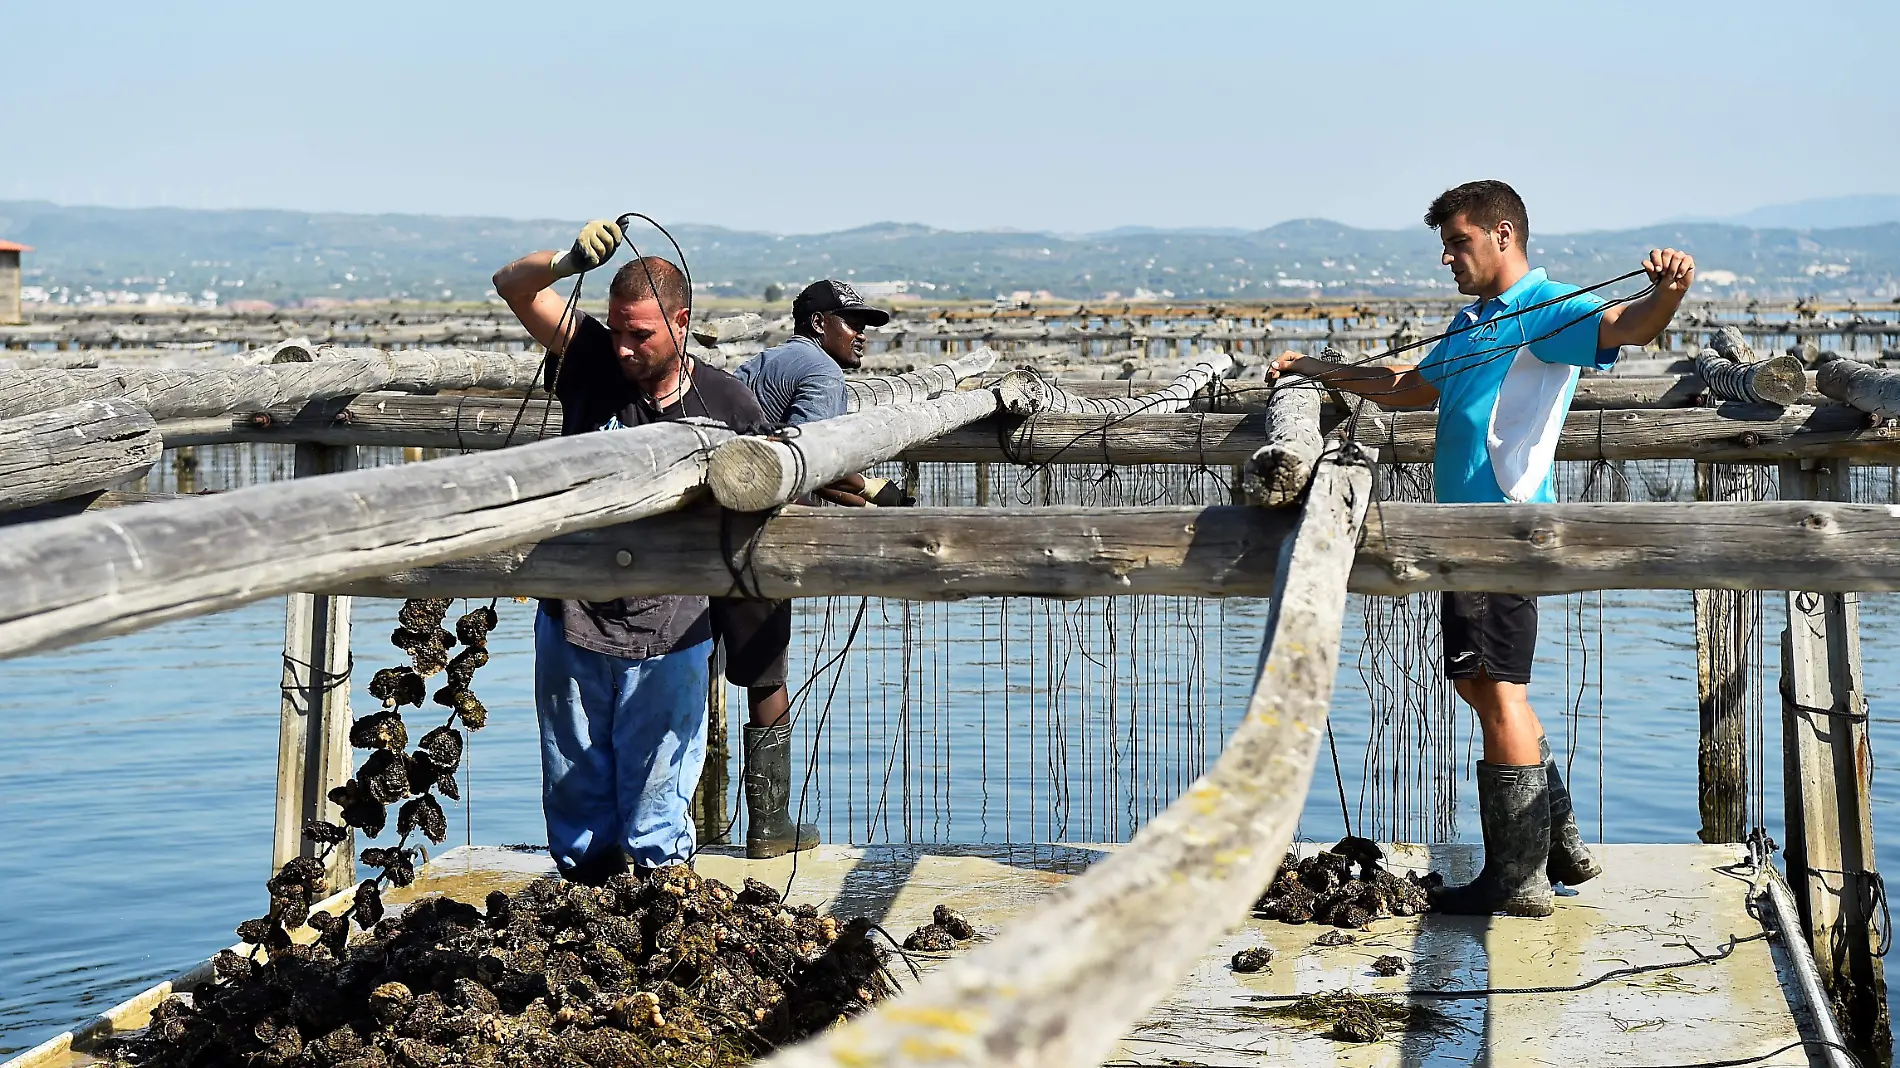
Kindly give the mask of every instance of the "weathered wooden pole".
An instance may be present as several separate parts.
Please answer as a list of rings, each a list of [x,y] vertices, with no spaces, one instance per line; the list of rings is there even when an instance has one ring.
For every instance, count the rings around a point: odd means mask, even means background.
[[[0,511],[28,507],[97,490],[148,470],[163,453],[162,437],[150,413],[123,400],[90,400],[0,420]]]
[[[1785,355],[1774,356],[1765,361],[1755,362],[1753,353],[1737,329],[1726,325],[1710,337],[1710,347],[1701,350],[1695,358],[1696,372],[1707,384],[1714,395],[1723,400],[1786,406],[1795,403],[1806,390],[1807,380],[1801,360]]]
[[[899,599],[954,600],[980,596],[1113,596],[1264,597],[1273,593],[1277,554],[1295,510],[1230,507],[838,509],[794,507],[736,517],[702,508],[366,579],[321,586],[325,592],[378,596],[595,598],[736,594],[735,569],[743,568],[747,589],[762,597],[874,596]],[[1453,509],[1430,503],[1386,501],[1368,519],[1351,580],[1352,592],[1393,597],[1448,589],[1546,595],[1610,589],[1788,589],[1803,585],[1828,591],[1900,591],[1900,524],[1886,506],[1812,502],[1469,505]]]
[[[726,802],[730,781],[730,756],[727,687],[725,676],[728,655],[723,638],[715,641],[709,665],[707,701],[708,718],[705,762],[691,804],[698,842],[702,844],[723,844],[727,842],[729,817]]]
[[[1370,469],[1360,464],[1322,464],[1284,547],[1257,679],[1246,715],[1212,768],[1119,849],[988,942],[946,964],[900,997],[771,1059],[778,1066],[910,1065],[1095,1066],[1231,924],[1238,922],[1281,864],[1307,793],[1335,682],[1348,575],[1371,493]]]
[[[122,398],[144,408],[158,420],[263,409],[276,405],[351,396],[378,390],[413,390],[439,388],[522,389],[539,374],[540,359],[529,355],[454,351],[399,353],[355,349],[319,351],[328,358],[253,366],[198,368],[128,368],[85,370],[0,370],[0,416],[12,417],[88,400]]]
[[[964,355],[909,372],[888,376],[851,377],[846,379],[847,410],[853,412],[876,406],[928,400],[956,390],[960,381],[984,373],[993,365],[997,356],[988,347],[982,347]]]
[[[1747,689],[1755,620],[1746,607],[1760,595],[1741,591],[1700,589],[1693,592],[1696,643],[1699,733],[1698,764],[1698,796],[1702,825],[1697,835],[1705,843],[1744,842],[1747,831]],[[1753,467],[1700,464],[1696,466],[1696,499],[1700,501],[1755,501],[1754,480],[1762,475]]]
[[[1319,382],[1288,382],[1276,390],[1266,411],[1265,443],[1250,457],[1246,465],[1245,488],[1251,501],[1269,507],[1283,507],[1295,502],[1304,494],[1319,460],[1322,442],[1319,414],[1321,390]]]
[[[1843,1028],[1883,1063],[1891,1047],[1891,1025],[1886,1005],[1886,986],[1874,923],[1884,891],[1877,872],[1870,805],[1872,764],[1862,677],[1857,593],[1787,592],[1788,627],[1782,641],[1782,710],[1787,865],[1813,953]],[[1844,500],[1849,496],[1849,467],[1843,460],[1781,465],[1781,494],[1784,499]]]
[[[556,534],[636,519],[678,507],[704,485],[706,453],[732,434],[721,427],[667,421],[609,434],[588,434],[427,463],[378,467],[138,506],[115,515],[83,514],[0,529],[0,645],[0,657],[136,630],[162,621],[212,612],[274,595],[493,550]]]
[[[999,406],[995,391],[984,389],[965,392],[950,392],[928,401],[870,407],[837,418],[807,423],[777,435],[736,437],[719,446],[709,459],[707,482],[721,504],[736,511],[754,512],[784,504],[842,477],[863,470],[910,447],[993,414]]]
[[[1900,371],[1870,367],[1847,359],[1836,359],[1822,366],[1816,374],[1817,387],[1822,394],[1850,405],[1883,422],[1900,415]]]
[[[340,810],[326,795],[351,777],[350,639],[352,598],[294,592],[287,595],[285,639],[281,679],[281,704],[272,872],[296,856],[320,856],[323,847],[302,837],[303,827],[316,820],[340,823]],[[299,444],[295,457],[295,475],[305,477],[356,469],[355,448]],[[354,832],[328,854],[327,887],[332,893],[354,881]]]

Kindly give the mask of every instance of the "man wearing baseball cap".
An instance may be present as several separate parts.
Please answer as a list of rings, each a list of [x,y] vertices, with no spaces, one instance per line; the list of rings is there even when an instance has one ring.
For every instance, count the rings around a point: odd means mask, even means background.
[[[749,858],[763,859],[819,845],[818,827],[797,822],[791,810],[791,766],[787,652],[791,628],[790,602],[728,598],[713,601],[715,627],[727,647],[726,680],[748,690],[749,722],[744,731],[742,765],[747,813],[746,845]],[[824,278],[805,288],[793,301],[794,335],[785,344],[766,350],[734,371],[736,377],[754,391],[769,425],[788,426],[845,415],[847,411],[844,369],[861,367],[866,329],[889,322],[889,312],[867,305],[848,283]],[[854,474],[819,489],[814,495],[831,503],[856,506],[907,504],[903,491],[886,480]]]

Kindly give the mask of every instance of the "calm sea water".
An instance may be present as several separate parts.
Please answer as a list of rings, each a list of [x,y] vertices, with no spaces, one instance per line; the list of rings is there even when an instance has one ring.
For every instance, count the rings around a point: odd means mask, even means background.
[[[236,922],[262,911],[271,835],[283,602],[275,601],[35,657],[0,662],[0,1025],[0,1054],[25,1048],[228,945]],[[874,818],[856,809],[863,782],[915,782],[906,810],[911,836],[969,842],[1041,833],[1047,818],[1000,814],[1048,811],[1051,751],[1073,760],[1091,721],[1016,721],[1040,680],[1016,677],[1004,688],[1019,695],[1016,712],[998,706],[995,659],[980,652],[1007,630],[1015,641],[1054,642],[1016,615],[924,616],[918,636],[970,651],[944,657],[894,698],[870,676],[833,696],[839,726],[820,749],[842,782],[819,800],[834,838],[892,837],[889,800]],[[1603,641],[1609,680],[1599,721],[1594,688],[1581,701],[1573,779],[1587,834],[1607,841],[1693,842],[1697,826],[1694,655],[1687,593],[1605,594]],[[1176,681],[1136,680],[1129,699],[1142,707],[1142,737],[1128,731],[1129,788],[1165,801],[1205,748],[1211,756],[1240,713],[1265,617],[1257,603],[1236,602],[1150,622],[1160,633],[1192,632],[1196,642],[1153,663]],[[543,842],[530,694],[529,605],[505,604],[490,663],[476,682],[491,711],[490,727],[472,739],[468,805],[453,814],[452,842]],[[1863,604],[1863,638],[1876,760],[1900,742],[1900,724],[1882,699],[1900,686],[1900,600],[1871,596]],[[1547,599],[1535,698],[1554,739],[1567,733],[1560,709],[1575,701],[1583,645],[1565,641],[1561,599]],[[1362,798],[1368,716],[1355,611],[1334,716],[1349,808]],[[394,618],[395,602],[359,601],[356,606],[357,708],[374,705],[360,687]],[[1343,825],[1330,759],[1323,756],[1301,831],[1329,841]],[[1883,869],[1900,867],[1900,787],[1877,774],[1874,815]],[[1768,808],[1770,831],[1780,837],[1778,735],[1770,708]],[[874,729],[878,703],[906,725],[903,778],[892,733]],[[1083,826],[1071,818],[1070,837],[1125,837],[1129,827]],[[1460,837],[1476,834],[1469,781],[1460,789]],[[1768,632],[1779,632],[1778,597],[1769,595]],[[1468,730],[1460,730],[1457,768],[1465,773]],[[1585,634],[1595,655],[1595,596]],[[1199,666],[1198,689],[1175,688]],[[818,653],[810,635],[801,640],[801,659]],[[1104,739],[1091,735],[1101,768]],[[1072,745],[1052,744],[1052,728]]]

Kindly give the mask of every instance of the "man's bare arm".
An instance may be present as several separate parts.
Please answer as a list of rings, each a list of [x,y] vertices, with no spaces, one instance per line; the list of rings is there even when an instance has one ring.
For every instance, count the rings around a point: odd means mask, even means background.
[[[1605,349],[1627,345],[1644,346],[1656,338],[1667,327],[1693,282],[1695,265],[1690,254],[1671,249],[1651,250],[1642,264],[1656,288],[1641,299],[1605,310],[1599,318],[1598,348]]]
[[[551,352],[564,353],[577,324],[567,314],[566,299],[551,288],[556,281],[598,267],[613,255],[621,238],[618,226],[610,221],[591,221],[581,232],[573,247],[565,252],[535,251],[506,265],[492,276],[494,287],[532,337]]]
[[[559,253],[551,251],[538,251],[519,258],[500,269],[493,277],[494,288],[532,337],[551,352],[564,352],[573,335],[574,322],[561,322],[566,306],[566,299],[551,288],[557,278],[550,264]]]
[[[1418,373],[1416,365],[1403,364],[1386,366],[1341,364],[1288,351],[1280,354],[1269,368],[1268,379],[1273,382],[1283,373],[1299,374],[1314,379],[1325,386],[1360,395],[1386,408],[1429,408],[1439,400],[1439,390]]]

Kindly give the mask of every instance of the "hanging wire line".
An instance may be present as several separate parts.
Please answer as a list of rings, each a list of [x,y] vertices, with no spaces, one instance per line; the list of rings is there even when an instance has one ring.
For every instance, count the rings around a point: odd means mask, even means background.
[[[1493,317],[1454,326],[1442,332],[1375,353],[1336,361],[1336,366],[1317,376],[1307,376],[1304,381],[1272,387],[1329,390],[1323,379],[1342,370],[1356,368],[1428,345],[1435,345],[1456,335],[1519,317],[1648,273],[1641,268],[1565,294]],[[1449,368],[1440,378],[1440,382],[1483,368],[1525,347],[1545,341],[1607,310],[1642,299],[1657,289],[1654,282],[1636,293],[1609,300],[1539,336],[1458,355],[1446,361]],[[1108,430],[1173,398],[1164,395],[1127,412],[1105,419],[1101,425],[1079,433],[1056,449],[1046,460],[1022,465],[1027,468],[1019,487],[1026,487],[1029,479],[1057,462],[1067,452],[1093,436],[1102,436],[1106,451]],[[1396,387],[1388,390],[1368,389],[1353,390],[1360,398],[1353,415],[1355,424],[1366,400],[1399,392]],[[1005,434],[1005,453],[1014,459]]]

